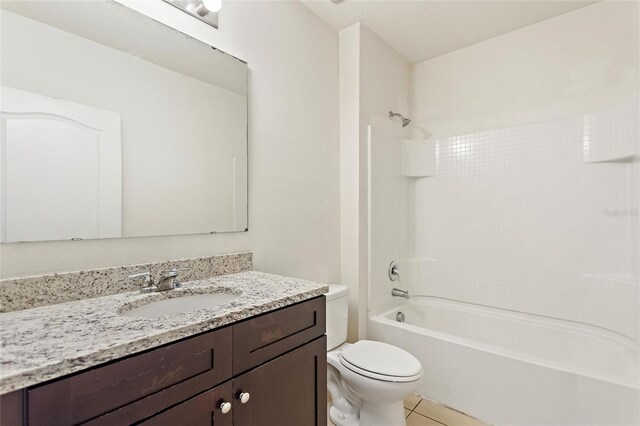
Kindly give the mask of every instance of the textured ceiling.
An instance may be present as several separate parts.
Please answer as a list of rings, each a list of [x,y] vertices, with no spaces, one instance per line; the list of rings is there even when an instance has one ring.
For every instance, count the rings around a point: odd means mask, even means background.
[[[434,0],[345,0],[339,4],[328,0],[300,0],[310,9],[337,30],[341,30],[357,22],[361,22],[384,40],[411,63],[417,63],[482,41],[568,12],[595,3],[595,1],[554,0],[550,1],[539,0],[529,1],[492,1],[480,0],[460,1],[448,0],[444,1]]]

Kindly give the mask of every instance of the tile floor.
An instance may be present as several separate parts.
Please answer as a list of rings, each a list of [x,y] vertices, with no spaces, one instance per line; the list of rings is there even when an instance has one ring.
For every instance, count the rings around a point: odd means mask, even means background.
[[[484,426],[485,424],[478,420],[462,413],[438,404],[426,399],[424,399],[417,395],[413,395],[404,400],[406,420],[407,426]],[[333,426],[333,423],[328,419],[327,426]],[[328,409],[332,403],[329,400]]]

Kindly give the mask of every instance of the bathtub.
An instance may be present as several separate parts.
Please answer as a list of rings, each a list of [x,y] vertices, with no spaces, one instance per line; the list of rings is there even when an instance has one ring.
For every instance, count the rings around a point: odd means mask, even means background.
[[[499,425],[640,425],[639,401],[640,397],[637,348],[632,340],[607,330],[583,324],[430,297],[414,297],[410,302],[369,318],[369,338],[402,347],[420,359],[426,372],[418,394],[468,414],[488,423]],[[397,312],[404,312],[405,322],[397,322]]]

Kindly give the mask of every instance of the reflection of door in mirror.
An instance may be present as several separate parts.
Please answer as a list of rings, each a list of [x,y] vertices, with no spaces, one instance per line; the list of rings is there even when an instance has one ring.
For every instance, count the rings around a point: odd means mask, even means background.
[[[1,193],[1,242],[8,242],[100,238],[121,236],[122,222],[121,139],[119,114],[89,106],[60,100],[8,87],[2,87],[1,138],[0,170],[2,178]]]

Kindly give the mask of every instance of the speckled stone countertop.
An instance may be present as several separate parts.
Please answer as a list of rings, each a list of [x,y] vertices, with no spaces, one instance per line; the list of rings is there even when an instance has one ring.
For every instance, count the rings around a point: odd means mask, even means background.
[[[253,271],[249,271],[184,283],[181,288],[162,293],[141,294],[137,291],[46,306],[0,314],[0,395],[5,393],[56,378],[167,343],[321,295],[328,291],[328,286],[313,282]],[[187,293],[194,294],[203,293],[222,292],[237,294],[241,292],[239,298],[223,305],[191,312],[152,318],[140,318],[120,315],[118,312],[152,301]]]
[[[140,280],[131,280],[128,275],[148,271],[154,279],[172,268],[180,268],[180,281],[199,280],[216,276],[252,270],[252,253],[245,253],[224,254],[202,257],[103,268],[28,277],[4,279],[0,280],[0,312],[7,312],[72,301],[132,291],[140,288],[142,284]]]

